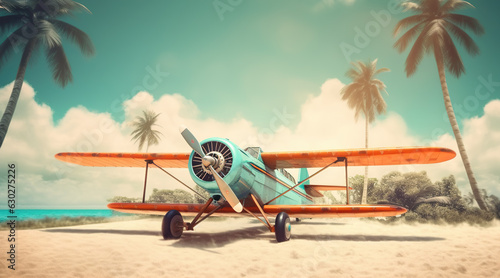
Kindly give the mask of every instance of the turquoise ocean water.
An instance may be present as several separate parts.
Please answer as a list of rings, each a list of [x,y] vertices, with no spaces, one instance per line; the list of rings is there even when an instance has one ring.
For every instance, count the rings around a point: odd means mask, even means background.
[[[127,214],[118,212],[108,209],[81,209],[77,210],[49,209],[16,209],[12,215],[9,211],[5,209],[0,211],[0,222],[7,221],[7,216],[11,216],[15,215],[17,220],[38,219],[42,219],[46,217],[52,218],[71,217],[78,217],[82,216],[95,217],[111,217],[116,216],[131,215]]]

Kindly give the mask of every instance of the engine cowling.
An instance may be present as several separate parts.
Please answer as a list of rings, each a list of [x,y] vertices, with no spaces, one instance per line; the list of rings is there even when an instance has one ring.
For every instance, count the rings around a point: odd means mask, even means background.
[[[235,144],[226,139],[220,138],[209,138],[200,143],[205,154],[214,158],[217,161],[213,167],[216,171],[232,189],[238,198],[242,198],[244,194],[243,190],[239,190],[238,181],[240,176],[242,161],[240,150]],[[193,151],[190,156],[189,163],[189,171],[191,176],[195,183],[209,192],[211,196],[220,195],[220,191],[209,169],[202,164],[202,159],[200,155]]]

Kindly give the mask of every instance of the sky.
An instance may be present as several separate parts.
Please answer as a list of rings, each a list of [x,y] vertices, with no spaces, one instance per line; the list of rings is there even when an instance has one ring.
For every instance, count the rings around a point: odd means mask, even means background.
[[[228,138],[242,147],[257,145],[268,151],[284,151],[355,148],[364,147],[364,120],[354,121],[354,114],[340,98],[340,89],[351,81],[345,75],[352,62],[378,59],[377,66],[391,69],[377,77],[387,85],[387,112],[370,125],[370,147],[412,146],[440,146],[457,150],[445,109],[435,61],[429,56],[422,61],[416,73],[408,79],[403,69],[408,50],[400,54],[392,47],[396,39],[392,34],[397,21],[411,14],[395,6],[398,1],[339,0],[283,1],[216,0],[212,1],[146,1],[138,5],[136,1],[81,1],[92,13],[80,13],[62,19],[87,32],[96,47],[96,55],[86,58],[70,40],[62,40],[73,73],[74,81],[62,89],[53,80],[42,50],[30,62],[16,112],[0,154],[0,171],[7,173],[6,163],[18,164],[20,181],[19,202],[24,207],[104,207],[107,199],[117,195],[140,197],[144,169],[90,168],[68,165],[54,159],[54,154],[67,151],[137,151],[137,146],[130,140],[131,122],[147,108],[160,113],[159,122],[163,136],[160,145],[149,147],[153,152],[188,152],[189,148],[178,133],[179,125],[186,125],[200,139],[216,136]],[[471,35],[480,48],[480,54],[472,57],[459,47],[466,71],[459,79],[447,74],[448,87],[470,159],[480,187],[500,196],[499,152],[500,148],[500,78],[497,30],[500,24],[496,11],[500,8],[498,1],[469,1],[476,7],[459,12],[479,19],[485,30],[482,36]],[[379,178],[390,171],[426,171],[433,182],[453,174],[463,195],[470,191],[461,160],[459,156],[451,161],[430,166],[371,167],[369,174]],[[20,53],[15,53],[0,66],[0,113],[4,111],[20,59]],[[151,173],[149,189],[179,188],[176,183],[160,173]],[[314,182],[332,184],[344,182],[343,172],[330,168]],[[172,169],[175,174],[193,184],[185,170]],[[363,169],[353,167],[349,174],[363,174]],[[0,198],[6,198],[5,192],[0,192]]]

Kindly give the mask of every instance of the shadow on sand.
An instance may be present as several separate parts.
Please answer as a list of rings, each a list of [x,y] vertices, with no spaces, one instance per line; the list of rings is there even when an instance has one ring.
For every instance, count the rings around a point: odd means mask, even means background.
[[[345,223],[330,222],[320,221],[316,221],[312,219],[300,219],[300,221],[296,221],[296,218],[290,218],[292,226],[297,225],[310,225],[314,226],[319,225],[325,225],[330,226],[345,225]],[[248,221],[253,224],[259,224],[262,222],[254,218],[252,218]],[[275,222],[274,218],[270,218],[269,220],[273,225]]]
[[[228,244],[241,240],[261,238],[267,233],[274,238],[274,234],[271,234],[266,227],[261,225],[259,226],[244,228],[236,230],[230,230],[223,232],[212,233],[194,232],[191,231],[183,233],[182,238],[173,243],[172,246],[177,247],[206,248],[215,248],[222,247]]]
[[[268,240],[272,243],[277,243],[275,239],[274,233],[269,232],[267,228],[261,225],[222,232],[209,232],[187,231],[183,233],[182,238],[178,240],[174,240],[170,246],[184,248],[195,248],[199,249],[216,248],[222,247],[228,244],[236,242],[240,240]],[[409,236],[383,235],[349,234],[315,234],[315,235],[295,233],[292,231],[292,240],[325,241],[347,241],[370,242],[383,242],[387,241],[410,242],[425,242],[445,240],[445,238],[435,237]],[[109,234],[130,235],[153,236],[158,237],[160,241],[164,241],[160,231],[121,230],[113,229],[109,230],[105,229],[82,229],[61,228],[44,230],[44,232],[55,233],[92,234]],[[303,222],[298,222],[293,225],[301,224],[318,225],[322,225],[325,223]],[[332,223],[335,225],[344,225],[338,224]]]
[[[61,228],[51,228],[53,229],[40,230],[44,232],[55,233],[63,233],[86,234],[110,234],[133,235],[137,235],[156,236],[160,236],[161,238],[161,232],[159,231],[151,231],[129,230],[106,229],[81,229]]]
[[[319,235],[306,235],[296,234],[292,233],[292,240],[296,239],[300,240],[323,241],[349,241],[372,242],[394,241],[405,242],[409,241],[412,242],[424,242],[444,240],[446,238],[434,237],[405,236],[396,236],[374,235],[361,235],[357,234],[349,235],[318,234]]]
[[[185,231],[183,234],[181,239],[175,240],[171,246],[176,247],[188,247],[200,249],[222,247],[226,245],[240,240],[261,238],[261,234],[269,233],[269,240],[274,239],[274,234],[271,234],[265,226],[256,226],[234,230],[230,230],[222,232],[211,233],[207,232]],[[164,241],[160,231],[121,230],[115,229],[82,229],[60,228],[43,230],[40,231],[51,233],[62,233],[85,234],[106,234],[127,235],[150,236],[154,236],[159,238],[159,240]]]

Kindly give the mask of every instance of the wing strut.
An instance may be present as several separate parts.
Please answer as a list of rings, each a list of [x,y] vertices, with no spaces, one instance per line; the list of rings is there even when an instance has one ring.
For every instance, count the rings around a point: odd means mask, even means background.
[[[279,195],[274,198],[266,203],[264,204],[267,205],[274,201],[280,197],[284,195],[295,188],[301,185],[313,177],[332,165],[345,160],[346,162],[346,158],[344,157],[338,157],[335,161],[327,165],[312,175],[308,177],[299,183],[295,185]],[[347,170],[347,165],[346,167],[346,172]]]
[[[276,231],[275,230],[275,227],[270,223],[267,217],[267,216],[262,208],[259,204],[257,200],[254,195],[250,193],[250,196],[262,215],[265,221],[265,222],[258,217],[258,216],[253,213],[248,209],[244,207],[243,208],[245,211],[253,216],[261,222],[272,232]]]
[[[349,205],[350,201],[350,197],[349,193],[350,193],[348,181],[348,161],[347,157],[344,158],[345,162],[345,168],[346,184],[346,204]]]
[[[146,168],[145,175],[144,185],[143,194],[142,203],[145,203],[145,198],[146,190],[147,180],[149,164],[153,163],[153,161],[151,160],[145,160],[146,164]]]
[[[222,208],[222,206],[218,206],[214,209],[206,214],[203,218],[198,221],[198,220],[204,212],[206,212],[207,209],[212,202],[213,200],[214,199],[210,197],[202,208],[195,217],[191,223],[187,223],[185,226],[187,230],[194,230],[194,227],[207,218],[221,208]]]
[[[174,179],[192,191],[196,194],[202,199],[208,201],[201,194],[197,192],[186,184],[165,170],[161,167],[157,165],[154,161],[151,160],[150,164],[152,164],[156,166],[157,168],[161,170]]]

